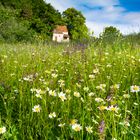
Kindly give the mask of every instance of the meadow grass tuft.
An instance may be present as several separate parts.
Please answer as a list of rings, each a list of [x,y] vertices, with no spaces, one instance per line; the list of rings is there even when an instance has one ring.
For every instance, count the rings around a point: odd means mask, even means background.
[[[97,46],[93,44],[83,49],[75,49],[69,45],[57,45],[57,47],[52,45],[20,44],[0,44],[0,139],[5,140],[99,140],[138,140],[140,136],[140,129],[139,118],[140,114],[139,107],[140,77],[140,48],[133,47],[128,44],[118,44],[117,45],[105,47],[101,45]]]

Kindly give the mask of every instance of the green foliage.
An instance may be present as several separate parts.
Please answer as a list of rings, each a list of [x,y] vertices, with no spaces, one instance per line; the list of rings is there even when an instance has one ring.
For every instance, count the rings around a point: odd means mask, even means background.
[[[32,40],[34,35],[35,35],[35,32],[33,30],[29,29],[30,25],[31,24],[27,21],[23,21],[25,20],[18,21],[17,17],[15,16],[19,14],[18,13],[16,10],[12,10],[8,8],[4,8],[2,5],[0,8],[0,40],[3,41],[13,42],[24,41],[22,40],[26,41],[30,41]]]
[[[89,47],[83,50],[77,50],[72,46],[59,46],[35,44],[31,44],[29,45],[20,43],[18,44],[0,44],[0,131],[2,127],[6,127],[6,132],[2,133],[0,132],[0,139],[3,140],[78,140],[104,140],[102,139],[110,140],[114,139],[121,140],[139,140],[139,112],[140,114],[139,105],[139,93],[140,87],[135,87],[136,92],[132,92],[131,87],[133,85],[140,86],[140,48],[132,48],[126,43],[124,48],[116,48],[108,47],[98,46],[93,43],[93,47]],[[75,129],[74,121],[71,123],[73,119],[76,119],[75,123],[80,125],[81,130]],[[33,110],[36,105],[39,105],[39,111],[35,111]],[[50,113],[52,113],[55,112],[56,116],[50,118]],[[87,131],[86,127],[91,128],[91,131]]]
[[[85,24],[85,20],[86,20],[85,18],[80,11],[75,10],[77,9],[71,8],[69,8],[63,12],[63,18],[68,28],[69,34],[70,34],[70,38],[74,40],[80,40],[84,38],[87,38],[88,36],[88,29]]]
[[[100,36],[100,38],[104,44],[112,44],[116,42],[122,38],[122,35],[118,29],[112,26],[108,27],[106,27],[103,32]]]

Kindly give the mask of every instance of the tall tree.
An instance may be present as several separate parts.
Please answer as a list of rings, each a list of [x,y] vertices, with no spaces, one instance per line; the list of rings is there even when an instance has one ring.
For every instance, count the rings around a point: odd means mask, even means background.
[[[86,19],[85,18],[82,13],[74,8],[68,8],[68,9],[64,11],[62,15],[63,15],[63,18],[68,28],[69,34],[70,34],[70,38],[75,40],[80,39],[87,38],[88,36],[88,29],[85,24]]]
[[[107,44],[112,44],[116,41],[122,37],[122,33],[120,32],[121,31],[116,28],[117,27],[110,26],[108,27],[106,27],[101,35],[100,36],[100,40],[101,38],[103,42]]]

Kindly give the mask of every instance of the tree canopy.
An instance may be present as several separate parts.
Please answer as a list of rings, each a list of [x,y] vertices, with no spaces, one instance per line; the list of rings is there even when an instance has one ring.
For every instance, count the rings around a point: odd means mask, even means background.
[[[88,29],[85,24],[86,19],[85,18],[81,12],[73,8],[68,8],[68,9],[64,11],[62,15],[63,15],[64,22],[65,22],[68,28],[71,39],[76,39],[74,40],[78,39],[82,39],[87,37],[88,35]]]

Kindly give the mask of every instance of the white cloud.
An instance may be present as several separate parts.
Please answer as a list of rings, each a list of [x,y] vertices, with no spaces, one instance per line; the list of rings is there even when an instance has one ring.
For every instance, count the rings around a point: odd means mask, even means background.
[[[118,28],[124,34],[126,34],[134,32],[139,32],[140,30],[140,12],[128,12],[124,7],[118,6],[120,5],[119,0],[64,0],[46,0],[47,3],[50,3],[57,9],[61,12],[62,12],[68,8],[73,7],[79,10],[82,10],[83,15],[86,17],[86,24],[88,27],[89,28],[94,31],[95,35],[97,36],[104,30],[102,29],[108,26],[113,26]],[[84,5],[86,5],[90,7],[90,9],[85,9]],[[94,7],[97,7],[97,8],[94,9]],[[98,9],[99,6],[100,8]]]

